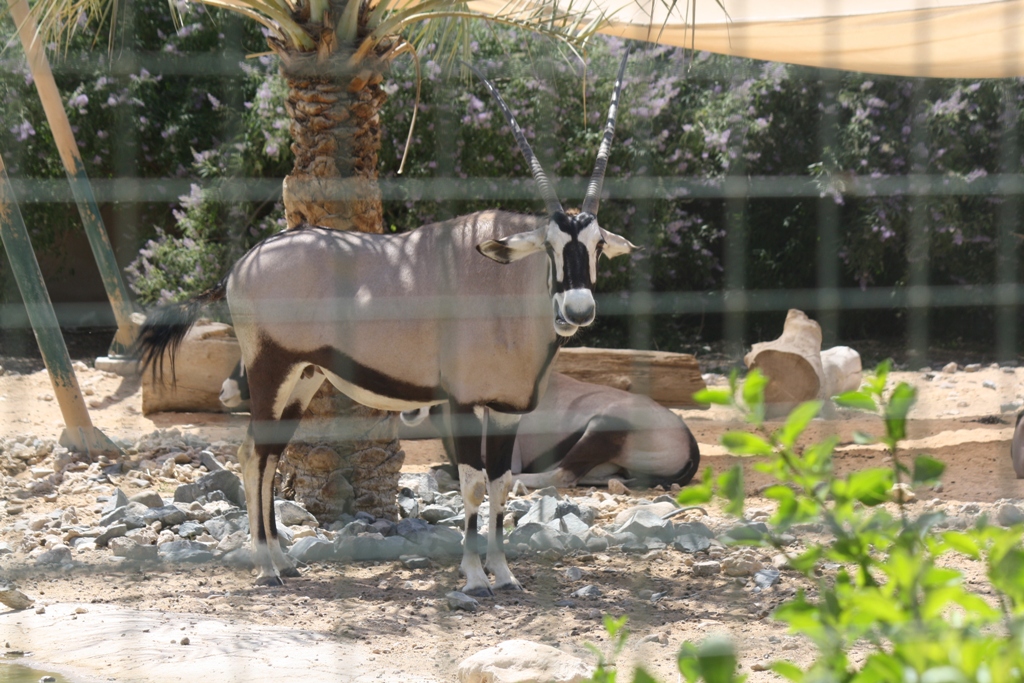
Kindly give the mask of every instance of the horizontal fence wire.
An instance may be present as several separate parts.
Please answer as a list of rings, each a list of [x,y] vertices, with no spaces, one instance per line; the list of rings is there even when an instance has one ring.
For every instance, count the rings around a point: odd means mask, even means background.
[[[645,176],[626,180],[605,179],[604,197],[611,200],[742,199],[823,198],[821,182],[815,178],[795,176],[756,176],[713,179]],[[914,175],[883,177],[843,176],[842,195],[854,197],[1018,197],[1024,193],[1024,177],[1016,174],[994,174],[975,179],[938,175]],[[179,197],[188,194],[193,186],[203,188],[218,187],[228,200],[241,201],[280,200],[282,178],[241,178],[195,179],[119,177],[115,179],[91,179],[91,183],[98,202],[177,202]],[[505,179],[468,178],[455,180],[448,178],[381,178],[378,182],[383,200],[427,199],[435,201],[482,200],[537,200],[537,191],[531,182],[510,182]],[[12,184],[20,203],[64,203],[74,201],[68,183],[62,180],[12,178]],[[584,195],[588,180],[561,180],[552,183],[559,196],[575,197]],[[348,199],[357,197],[340,187],[330,198]]]

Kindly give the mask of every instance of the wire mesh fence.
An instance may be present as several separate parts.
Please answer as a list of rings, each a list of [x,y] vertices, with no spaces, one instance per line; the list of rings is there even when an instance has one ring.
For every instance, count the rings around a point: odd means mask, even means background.
[[[739,521],[717,507],[679,512],[671,499],[699,465],[720,472],[739,462],[720,444],[721,434],[744,426],[742,418],[722,407],[666,406],[684,421],[664,429],[666,407],[639,401],[612,415],[613,400],[588,412],[548,406],[561,420],[537,422],[537,476],[589,433],[599,448],[620,449],[629,434],[639,457],[674,456],[663,475],[687,474],[686,480],[634,482],[627,467],[600,456],[585,479],[626,479],[606,487],[514,492],[502,522],[511,566],[527,590],[475,604],[448,595],[463,586],[458,567],[467,516],[486,534],[490,511],[465,502],[456,471],[431,469],[453,459],[436,437],[481,438],[497,426],[468,411],[429,429],[398,425],[397,417],[335,417],[309,428],[303,458],[344,470],[318,441],[358,428],[360,440],[395,445],[402,428],[405,467],[399,474],[384,446],[370,446],[365,468],[390,479],[393,514],[360,516],[351,472],[315,483],[321,493],[348,497],[339,516],[320,521],[298,506],[277,503],[279,533],[305,575],[276,590],[253,588],[239,448],[249,416],[141,415],[144,378],[114,376],[87,363],[106,353],[115,324],[84,242],[76,237],[70,188],[59,172],[40,112],[27,99],[32,81],[13,47],[2,56],[7,99],[0,147],[53,289],[50,293],[69,340],[93,419],[124,451],[120,457],[74,455],[57,443],[61,423],[35,351],[27,316],[7,269],[0,323],[3,507],[0,513],[0,568],[35,604],[21,617],[0,614],[0,639],[76,675],[101,675],[113,663],[113,680],[162,680],[159,667],[226,680],[259,680],[268,669],[312,678],[450,680],[462,658],[520,634],[586,659],[585,642],[609,643],[600,615],[627,615],[636,633],[624,655],[670,680],[679,643],[718,629],[732,633],[750,680],[769,680],[764,664],[783,650],[803,666],[813,661],[813,647],[769,620],[773,608],[810,585],[769,552],[733,548],[730,532],[764,523],[774,511],[766,476],[744,460],[749,507]],[[805,310],[821,327],[821,349],[847,344],[860,352],[866,370],[888,356],[921,391],[907,449],[934,452],[948,464],[946,484],[919,492],[921,510],[945,511],[954,530],[1023,497],[1007,456],[1017,412],[1024,404],[1020,381],[1020,83],[882,78],[639,46],[632,57],[622,117],[604,190],[601,225],[644,248],[622,262],[603,260],[595,298],[598,320],[564,345],[692,353],[700,381],[721,389],[753,343],[777,339],[789,309]],[[289,172],[287,96],[271,56],[248,59],[242,47],[262,39],[236,20],[150,37],[149,49],[78,53],[54,63],[118,260],[147,306],[204,290],[248,249],[282,228],[282,179]],[[413,67],[398,63],[389,74],[379,181],[386,233],[400,235],[422,225],[492,208],[538,214],[538,193],[508,132],[478,84],[450,75],[427,55],[423,102],[413,105]],[[513,33],[494,40],[478,35],[481,61],[499,82],[567,207],[584,194],[622,41],[599,41],[587,76],[560,52]],[[284,291],[260,311],[282,329],[350,325],[352,340],[371,327],[387,330],[372,342],[379,357],[398,355],[396,366],[415,365],[414,348],[460,343],[435,331],[514,307],[504,296],[462,296],[457,290],[409,293],[368,308],[373,289],[317,307]],[[885,463],[885,452],[856,443],[855,431],[879,429],[879,424],[830,405],[811,437],[839,434],[838,473]],[[405,177],[395,174],[413,106],[422,112]],[[283,467],[277,490],[292,497],[311,473]],[[476,338],[436,351],[468,364]],[[294,261],[295,278],[322,283],[351,273],[310,273]],[[793,531],[792,544],[808,543],[824,530],[808,523]],[[634,375],[609,381],[642,396],[645,381]],[[327,370],[350,379],[354,360]],[[527,482],[559,485],[563,480],[539,475]],[[299,422],[284,420],[283,442]],[[22,675],[0,661],[0,676]]]

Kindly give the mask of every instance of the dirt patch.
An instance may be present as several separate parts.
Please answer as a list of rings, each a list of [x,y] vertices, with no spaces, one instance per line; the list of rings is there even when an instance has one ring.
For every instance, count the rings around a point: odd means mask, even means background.
[[[807,586],[797,574],[784,571],[779,585],[757,592],[749,577],[696,576],[690,566],[702,557],[668,549],[633,555],[614,550],[553,558],[529,553],[510,562],[526,591],[485,600],[477,613],[448,611],[443,596],[462,585],[457,558],[435,561],[423,569],[407,569],[401,562],[315,563],[282,588],[255,588],[247,571],[209,564],[188,568],[125,568],[96,557],[67,571],[39,568],[17,553],[0,555],[0,573],[16,582],[45,612],[0,612],[0,643],[34,653],[32,660],[70,674],[71,680],[166,681],[192,680],[223,665],[226,680],[245,680],[255,662],[269,672],[275,659],[303,671],[303,681],[336,680],[341,673],[386,680],[408,675],[422,681],[454,681],[457,663],[473,653],[512,638],[536,640],[593,662],[585,644],[606,645],[601,615],[628,615],[632,634],[623,661],[642,661],[661,681],[675,681],[675,653],[683,640],[700,641],[712,632],[728,632],[738,641],[743,672],[754,682],[776,680],[762,665],[780,656],[808,665],[814,652],[804,640],[786,634],[769,616],[773,607]],[[985,514],[998,499],[1024,499],[1024,482],[1015,478],[1008,455],[1016,408],[1024,399],[1021,389],[1024,370],[987,367],[974,372],[893,373],[893,381],[908,381],[920,389],[903,458],[925,451],[948,464],[942,489],[921,491],[915,510],[943,509],[953,516]],[[174,429],[218,445],[218,453],[228,453],[241,438],[248,416],[192,413],[142,415],[138,382],[77,364],[78,377],[95,423],[106,435],[127,445],[154,431]],[[0,378],[0,438],[57,439],[62,418],[45,371],[16,374],[17,365],[5,363],[9,371]],[[718,408],[683,412],[704,453],[702,464],[719,471],[739,461],[745,469],[750,519],[763,518],[771,504],[757,495],[769,482],[753,468],[753,460],[730,458],[718,443],[724,431],[747,428],[732,412]],[[880,433],[878,420],[840,410],[810,425],[807,441],[838,433],[837,469],[842,472],[886,463],[880,449],[854,445],[853,432]],[[19,517],[75,507],[83,520],[94,520],[102,507],[93,488],[29,499],[17,515],[0,510],[0,540],[15,546],[20,540],[13,527]],[[445,458],[437,441],[405,442],[407,472],[422,472]],[[609,517],[640,499],[653,499],[663,491],[621,495],[601,514]],[[122,481],[128,496],[153,486],[166,495],[171,484]],[[572,592],[589,583],[601,589],[596,597],[567,600]],[[983,580],[979,566],[957,559],[970,579]],[[260,648],[280,647],[281,657],[261,659]],[[709,521],[723,524],[726,516],[711,505]],[[32,473],[26,470],[8,485],[23,485]],[[587,496],[585,489],[565,492],[567,496]],[[578,567],[579,578],[566,571]]]

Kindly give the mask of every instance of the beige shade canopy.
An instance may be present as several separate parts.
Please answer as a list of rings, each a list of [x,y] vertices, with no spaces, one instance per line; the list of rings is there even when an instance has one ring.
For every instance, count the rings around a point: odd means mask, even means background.
[[[594,17],[603,12],[607,21],[599,31],[611,35],[755,59],[889,75],[965,78],[995,78],[1024,76],[1024,0],[736,0],[681,0],[670,10],[671,0],[588,0]],[[469,5],[477,11],[508,11],[511,5],[504,0],[476,0]],[[583,4],[580,0],[560,0],[560,7],[577,13]],[[513,0],[513,7],[533,8],[542,0]]]

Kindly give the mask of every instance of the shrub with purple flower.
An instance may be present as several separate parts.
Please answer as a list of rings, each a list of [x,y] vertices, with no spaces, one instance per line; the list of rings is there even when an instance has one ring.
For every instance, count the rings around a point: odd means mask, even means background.
[[[601,223],[646,247],[630,260],[602,261],[601,287],[608,291],[686,292],[721,289],[726,268],[743,268],[745,286],[752,289],[811,288],[818,285],[820,222],[835,222],[840,286],[892,286],[906,283],[914,260],[926,258],[930,284],[991,284],[1001,256],[998,235],[1008,202],[992,188],[1001,173],[1017,173],[1024,161],[1007,152],[1009,139],[1023,139],[1024,90],[1019,81],[921,81],[818,70],[642,45],[631,60],[600,213]],[[56,71],[90,176],[195,179],[198,190],[183,196],[175,209],[156,202],[139,202],[132,217],[142,249],[127,273],[143,303],[182,298],[203,289],[253,242],[283,227],[279,202],[238,199],[233,190],[248,179],[281,179],[292,167],[285,87],[273,57],[245,58],[223,39],[225,21],[242,21],[182,0],[183,28],[171,25],[163,0],[139,0],[124,50],[175,58],[238,59],[237,78],[213,71],[114,69],[107,54],[77,51],[90,67]],[[465,74],[449,74],[446,60],[429,46],[422,56],[423,92],[404,177],[433,181],[436,193],[423,193],[420,185],[384,182],[386,230],[402,231],[487,207],[537,213],[542,207],[509,128],[482,85]],[[584,54],[586,69],[575,56],[513,28],[479,27],[472,35],[474,64],[494,79],[548,173],[562,179],[559,193],[566,207],[578,206],[592,168],[614,76],[625,42],[597,36]],[[28,72],[15,49],[0,54],[0,143],[12,177],[57,178],[64,176]],[[405,57],[394,65],[383,84],[390,99],[382,114],[381,176],[395,179],[414,107],[415,70]],[[75,228],[65,205],[44,202],[24,205],[37,249],[57,243],[60,232]],[[715,320],[672,320],[660,315],[653,322],[653,345],[670,350],[703,324],[706,337],[717,334]],[[632,343],[625,319],[600,318],[583,343]],[[770,179],[788,190],[727,201],[722,189],[744,186],[749,177]],[[986,335],[985,312],[957,310],[948,333]],[[726,236],[744,225],[747,246],[741,263],[724,263]],[[244,51],[264,51],[264,39],[250,23],[240,22]],[[914,229],[926,232],[927,254],[908,254]],[[878,314],[844,316],[844,321],[877,323]],[[90,41],[98,27],[84,27],[79,41]],[[118,217],[121,206],[103,208]]]

